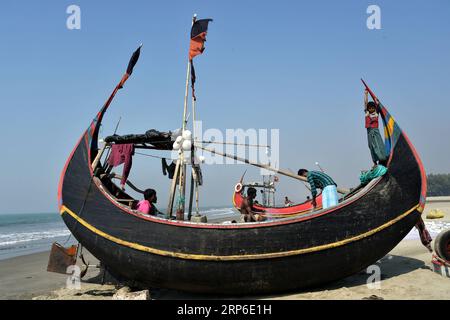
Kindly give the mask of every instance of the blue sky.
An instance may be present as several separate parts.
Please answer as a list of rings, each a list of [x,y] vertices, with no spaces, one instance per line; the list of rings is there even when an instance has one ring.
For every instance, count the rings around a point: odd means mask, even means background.
[[[196,59],[198,108],[198,117],[206,128],[245,128],[280,129],[280,166],[296,170],[301,167],[315,169],[316,160],[342,186],[352,186],[358,183],[359,172],[371,165],[361,109],[363,92],[359,78],[364,77],[408,134],[418,150],[428,173],[449,172],[450,144],[450,103],[446,93],[450,92],[450,41],[450,4],[447,0],[419,1],[161,1],[6,1],[1,2],[0,19],[0,94],[2,150],[0,161],[2,173],[0,213],[56,211],[57,184],[64,162],[78,138],[119,80],[126,67],[130,55],[140,42],[144,43],[141,58],[131,79],[118,95],[105,119],[102,135],[109,135],[121,116],[120,134],[143,132],[151,128],[170,130],[180,126],[183,101],[186,62],[191,18],[194,12],[201,18],[214,18],[209,30],[206,53]],[[201,199],[206,206],[230,206],[233,186],[246,167],[233,166],[204,167],[205,185],[201,191]],[[154,187],[160,194],[160,206],[165,207],[169,181],[160,174],[160,162],[140,157],[135,162],[131,179],[141,187]],[[277,197],[287,196],[300,202],[306,195],[304,186],[282,177]],[[380,6],[382,30],[370,30],[366,28],[367,8],[371,3]],[[81,7],[81,30],[68,30],[66,9],[71,3]],[[258,180],[258,169],[249,169],[249,179]]]

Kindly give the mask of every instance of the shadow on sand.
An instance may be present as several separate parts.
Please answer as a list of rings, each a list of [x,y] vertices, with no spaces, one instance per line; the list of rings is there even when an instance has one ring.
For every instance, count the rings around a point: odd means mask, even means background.
[[[315,293],[327,290],[334,290],[345,287],[350,288],[366,284],[373,272],[369,272],[365,269],[358,273],[343,279],[318,287],[301,290],[275,293],[268,295],[244,296],[215,295],[199,294],[178,291],[174,290],[153,288],[150,289],[152,299],[163,300],[182,300],[186,299],[193,300],[200,299],[204,300],[219,299],[231,300],[242,299],[260,299],[281,298],[284,296],[289,296],[294,294],[309,293]],[[417,259],[394,255],[387,255],[375,264],[380,268],[381,274],[381,281],[401,275],[406,274],[418,269],[429,269],[423,261]],[[84,281],[89,283],[100,283],[103,277],[101,273],[94,276]],[[105,279],[107,284],[119,284],[116,280],[108,274]]]

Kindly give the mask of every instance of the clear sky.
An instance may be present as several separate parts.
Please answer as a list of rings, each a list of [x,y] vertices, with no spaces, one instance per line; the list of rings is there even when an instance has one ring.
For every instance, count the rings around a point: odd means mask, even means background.
[[[65,161],[77,140],[123,74],[130,55],[140,43],[144,43],[141,58],[132,77],[118,95],[105,119],[102,136],[111,135],[118,119],[122,117],[119,134],[140,133],[152,128],[170,130],[179,127],[181,122],[190,22],[193,12],[201,18],[213,18],[204,55],[196,58],[198,114],[205,128],[245,128],[280,129],[280,166],[296,171],[301,167],[315,169],[316,160],[342,186],[357,185],[360,171],[371,166],[362,111],[363,89],[359,79],[364,77],[410,137],[423,160],[428,173],[450,172],[450,102],[446,95],[450,90],[450,2],[446,0],[371,1],[359,0],[333,1],[238,1],[234,0],[124,1],[49,0],[41,1],[3,0],[0,5],[0,94],[2,150],[1,154],[0,213],[56,211],[57,182]],[[233,187],[245,166],[204,166],[205,185],[201,191],[201,199],[204,206],[230,206]],[[159,161],[146,158],[136,158],[131,178],[140,188],[152,187],[158,190],[161,208],[165,205],[170,180],[162,176]],[[306,195],[304,186],[283,177],[279,184],[278,198],[288,195],[293,200],[302,201]],[[381,9],[381,30],[368,30],[366,7],[376,3]],[[81,30],[67,30],[67,6],[75,4],[81,8]],[[257,181],[259,170],[249,169],[248,178]]]

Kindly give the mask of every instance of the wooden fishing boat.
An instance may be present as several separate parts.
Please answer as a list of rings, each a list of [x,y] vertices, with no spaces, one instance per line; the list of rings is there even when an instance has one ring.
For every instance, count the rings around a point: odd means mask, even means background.
[[[218,224],[196,223],[167,219],[141,214],[130,208],[131,197],[121,190],[104,173],[99,160],[102,152],[98,146],[98,136],[103,117],[115,95],[132,73],[128,70],[108,100],[82,135],[69,157],[61,175],[58,191],[58,206],[63,220],[76,239],[96,257],[114,274],[149,286],[175,289],[193,292],[231,294],[247,294],[275,292],[314,286],[346,277],[360,271],[380,259],[399,243],[416,224],[424,207],[426,190],[426,176],[420,159],[411,142],[385,107],[381,105],[381,115],[386,125],[387,147],[390,155],[387,173],[356,192],[334,207],[284,219],[254,223]]]

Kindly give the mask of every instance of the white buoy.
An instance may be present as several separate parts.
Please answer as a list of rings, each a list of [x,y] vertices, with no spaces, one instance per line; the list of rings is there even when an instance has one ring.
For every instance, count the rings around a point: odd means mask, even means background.
[[[179,150],[181,146],[180,143],[179,144],[176,140],[173,144],[173,149],[175,150]]]
[[[175,141],[177,143],[181,145],[183,139],[182,136],[178,136]]]
[[[190,151],[192,146],[192,144],[190,140],[184,140],[182,144],[182,147],[184,151]]]
[[[185,130],[182,135],[182,138],[185,140],[191,140],[192,136],[192,132],[189,130]]]

